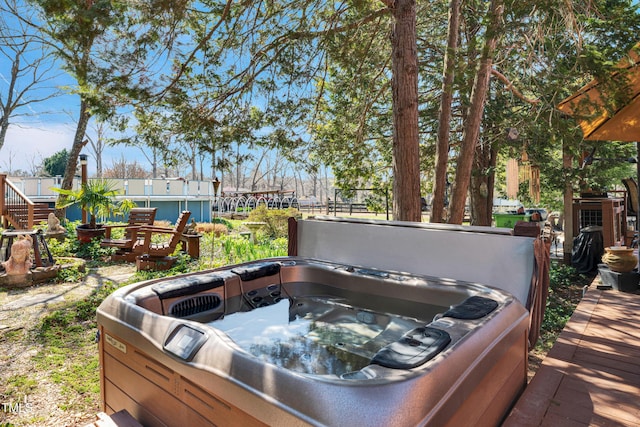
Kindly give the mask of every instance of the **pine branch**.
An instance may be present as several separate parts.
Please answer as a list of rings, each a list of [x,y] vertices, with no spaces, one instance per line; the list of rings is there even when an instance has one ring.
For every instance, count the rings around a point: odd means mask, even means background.
[[[515,96],[524,101],[531,104],[537,104],[541,101],[538,99],[534,99],[528,98],[521,93],[518,89],[514,87],[512,82],[510,82],[508,78],[498,71],[492,68],[491,74],[495,76],[506,85],[506,89],[513,93]]]

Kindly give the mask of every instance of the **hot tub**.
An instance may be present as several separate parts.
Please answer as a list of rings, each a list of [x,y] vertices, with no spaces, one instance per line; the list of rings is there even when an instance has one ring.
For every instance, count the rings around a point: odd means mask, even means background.
[[[303,257],[283,257],[253,262],[199,273],[143,282],[119,289],[103,302],[97,311],[100,335],[102,403],[108,414],[125,408],[145,426],[272,425],[391,426],[498,425],[526,383],[528,311],[507,292],[479,284],[344,264]]]

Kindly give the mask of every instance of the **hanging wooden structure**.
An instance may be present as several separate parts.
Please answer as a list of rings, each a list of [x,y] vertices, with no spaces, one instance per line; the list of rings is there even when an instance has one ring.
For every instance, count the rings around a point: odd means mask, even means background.
[[[522,163],[519,168],[519,179],[520,183],[529,181],[531,174],[531,168],[529,163]]]
[[[535,204],[539,204],[540,202],[541,191],[540,186],[540,170],[539,166],[531,166],[530,168],[529,189],[529,193],[532,200]]]
[[[519,179],[518,160],[512,158],[507,160],[506,173],[506,194],[508,199],[516,199],[518,194],[519,184]]]
[[[529,196],[534,203],[538,204],[540,200],[540,168],[530,164],[528,155],[524,149],[519,160],[512,158],[507,160],[506,169],[506,192],[507,198],[512,199],[518,198],[519,187],[520,183],[529,182]]]

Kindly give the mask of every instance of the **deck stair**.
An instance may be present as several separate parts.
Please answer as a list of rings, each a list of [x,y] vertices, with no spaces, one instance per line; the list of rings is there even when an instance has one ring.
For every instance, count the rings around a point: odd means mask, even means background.
[[[55,210],[45,203],[35,203],[20,191],[12,182],[8,180],[6,174],[0,174],[0,212],[2,216],[2,227],[7,228],[12,227],[16,229],[25,230],[30,230],[36,225],[47,220],[49,214]]]

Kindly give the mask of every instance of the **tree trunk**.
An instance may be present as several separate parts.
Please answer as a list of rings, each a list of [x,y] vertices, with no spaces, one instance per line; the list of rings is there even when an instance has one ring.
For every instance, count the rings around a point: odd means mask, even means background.
[[[17,82],[20,69],[20,62],[21,55],[24,50],[24,47],[20,52],[16,52],[16,56],[13,60],[9,85],[6,91],[6,100],[4,102],[0,127],[0,150],[4,145],[7,131],[9,126],[11,114],[15,108],[13,97],[15,92],[16,80]]]
[[[491,226],[492,220],[493,199],[495,175],[494,171],[497,160],[498,149],[494,147],[486,144],[484,145],[479,145],[477,149],[474,164],[474,168],[471,175],[470,190],[471,225],[486,226]]]
[[[61,188],[67,190],[72,190],[73,182],[77,168],[80,152],[87,142],[84,138],[90,117],[87,106],[87,102],[83,99],[81,99],[80,106],[80,112],[72,147],[69,153],[68,161],[64,176],[61,184]],[[56,216],[61,219],[64,218],[64,209],[56,209]]]
[[[317,172],[312,175],[313,180],[312,183],[312,194],[314,198],[317,198],[318,184],[318,176]],[[304,185],[303,187],[303,196],[304,194]]]
[[[419,139],[418,128],[418,89],[417,78],[418,74],[416,28],[416,5],[415,0],[396,0],[394,4],[393,13],[395,21],[392,33],[392,65],[393,119],[394,123],[393,144],[393,172],[394,176],[393,189],[393,216],[395,220],[406,221],[421,221],[420,184]]]
[[[20,52],[16,52],[16,56],[13,60],[9,85],[6,91],[6,101],[4,101],[0,123],[0,149],[4,146],[6,135],[10,122],[10,118],[11,114],[15,108],[13,97],[15,92],[15,87],[20,68],[20,59],[22,51]]]
[[[193,144],[191,148],[190,158],[191,168],[191,179],[193,180],[197,180],[198,178],[198,174],[197,159],[196,155],[197,155],[195,144]]]
[[[157,178],[157,150],[154,146],[154,148],[152,148],[153,155],[152,172],[152,178]]]
[[[488,87],[491,74],[492,62],[496,45],[501,33],[499,30],[502,25],[503,5],[503,0],[492,0],[488,12],[489,20],[486,37],[479,68],[476,74],[470,100],[469,113],[465,121],[461,146],[456,169],[456,175],[451,198],[449,223],[456,224],[461,224],[463,220],[473,161],[480,130]]]
[[[102,161],[102,156],[105,146],[104,136],[105,132],[105,126],[104,122],[100,121],[96,123],[95,132],[96,130],[96,137],[95,142],[92,138],[88,137],[87,138],[92,149],[94,154],[96,165],[96,176],[101,179],[103,174]]]
[[[96,175],[98,178],[102,178],[103,174],[102,159],[102,151],[98,152],[100,153],[96,153]]]
[[[238,143],[237,142],[236,149],[236,191],[239,191],[240,185],[240,176],[241,172],[240,167],[241,167],[240,152],[240,144]]]
[[[260,166],[263,161],[264,160],[267,153],[267,150],[263,150],[261,154],[260,159],[256,162],[254,172],[252,177],[251,186],[251,191],[257,191],[258,183],[258,181],[262,179],[264,175],[258,177],[258,175],[260,171]]]
[[[9,108],[4,108],[4,110],[0,119],[0,150],[4,145],[4,141],[5,143],[6,136],[10,122],[9,121]]]
[[[449,151],[450,125],[453,95],[453,85],[455,74],[455,63],[459,29],[459,17],[461,0],[451,0],[449,11],[448,28],[447,49],[445,53],[441,102],[440,101],[439,123],[435,159],[435,172],[432,204],[430,222],[439,223],[445,221],[444,211]]]

